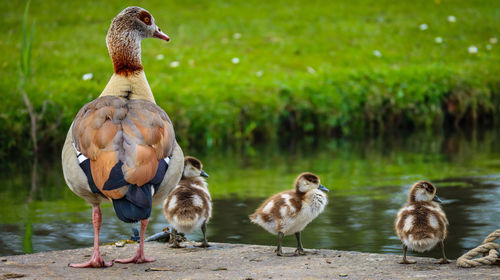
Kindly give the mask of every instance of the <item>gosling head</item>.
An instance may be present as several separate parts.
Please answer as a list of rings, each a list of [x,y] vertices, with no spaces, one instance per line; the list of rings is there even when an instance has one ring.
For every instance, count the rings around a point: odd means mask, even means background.
[[[419,181],[413,185],[410,191],[409,198],[409,202],[425,202],[436,201],[434,202],[442,203],[441,199],[436,195],[436,187],[431,183],[427,181]]]
[[[299,175],[296,179],[295,184],[295,188],[297,193],[304,193],[311,190],[316,189],[318,189],[324,192],[328,192],[329,190],[320,183],[320,180],[318,176],[314,174],[310,173],[306,172],[308,173],[303,173]]]
[[[141,40],[147,38],[157,38],[162,40],[169,41],[170,39],[166,34],[161,31],[152,15],[145,9],[138,7],[127,7],[113,19],[106,38],[107,47],[115,68],[115,73],[120,74],[129,74],[138,70],[142,70],[140,54],[141,49],[140,44]]]
[[[186,156],[184,160],[184,165],[183,178],[193,178],[201,176],[204,177],[208,178],[209,176],[206,172],[202,170],[203,165],[202,165],[201,161],[194,157],[190,156]]]

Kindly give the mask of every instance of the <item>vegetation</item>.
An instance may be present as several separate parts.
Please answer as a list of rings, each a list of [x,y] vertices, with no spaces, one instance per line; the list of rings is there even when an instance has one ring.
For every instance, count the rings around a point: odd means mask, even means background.
[[[254,142],[296,135],[347,135],[403,128],[424,128],[429,129],[487,121],[491,123],[497,121],[500,108],[500,46],[497,42],[500,37],[500,7],[493,1],[440,0],[407,2],[386,0],[318,1],[162,1],[154,0],[139,4],[154,14],[158,24],[172,39],[171,44],[152,39],[142,42],[143,63],[158,104],[166,110],[174,122],[177,135],[183,146],[208,146],[237,141]],[[31,74],[24,83],[24,89],[36,112],[44,112],[37,120],[39,148],[46,152],[58,150],[72,120],[81,106],[98,96],[112,73],[112,66],[105,45],[105,35],[111,19],[125,7],[136,1],[86,1],[84,2],[32,1],[29,18],[37,20],[32,45]],[[19,54],[23,40],[23,13],[26,3],[19,1],[1,1],[0,51],[3,55],[0,65],[0,86],[4,98],[0,105],[0,157],[31,153],[30,115],[19,92]],[[92,73],[92,79],[81,79],[86,73]]]

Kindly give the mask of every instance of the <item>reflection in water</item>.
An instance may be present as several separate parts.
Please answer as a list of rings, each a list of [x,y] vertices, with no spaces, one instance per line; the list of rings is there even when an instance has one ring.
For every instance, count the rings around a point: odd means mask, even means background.
[[[247,148],[243,151],[213,151],[203,154],[192,153],[203,161],[207,171],[211,176],[208,182],[214,201],[213,219],[208,227],[209,241],[276,245],[276,238],[248,221],[248,215],[270,194],[292,187],[292,183],[297,174],[303,171],[311,171],[320,175],[323,184],[331,190],[327,209],[304,230],[303,243],[306,248],[327,248],[368,252],[401,253],[400,244],[392,229],[396,212],[405,202],[409,187],[415,180],[428,179],[437,184],[439,196],[446,202],[442,205],[450,220],[449,236],[446,242],[447,254],[450,258],[456,258],[466,250],[478,245],[487,234],[500,227],[500,148],[495,142],[500,133],[489,131],[475,134],[446,136],[423,134],[391,138],[387,137],[363,141],[334,140],[326,143],[305,143],[283,150],[275,146],[252,149]],[[32,170],[22,165],[0,175],[4,185],[0,192],[0,255],[7,255],[93,246],[91,207],[71,192],[65,185],[58,157],[52,162],[44,162],[39,168],[39,187],[34,192],[28,175]],[[110,204],[103,206],[103,223],[100,242],[105,243],[130,237],[132,225],[123,223],[117,219]],[[159,207],[153,212],[148,234],[160,231],[166,225]],[[295,238],[289,237],[284,239],[287,246],[295,246]],[[201,232],[196,232],[188,238],[201,240]],[[436,250],[423,255],[440,257]],[[31,197],[32,203],[26,202]]]

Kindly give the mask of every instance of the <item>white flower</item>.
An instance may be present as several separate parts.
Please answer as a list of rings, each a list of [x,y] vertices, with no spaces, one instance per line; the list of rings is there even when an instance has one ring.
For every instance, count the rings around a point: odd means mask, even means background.
[[[451,15],[447,17],[448,22],[452,23],[456,22],[456,17],[452,15]]]
[[[84,80],[91,80],[93,78],[93,74],[91,73],[87,73],[83,75],[82,78]]]
[[[231,59],[231,62],[234,64],[238,64],[240,61],[241,60],[237,57],[235,57]]]
[[[178,61],[172,61],[171,63],[170,61],[170,66],[171,68],[175,68],[179,66],[180,64],[180,62]]]
[[[492,50],[492,45],[488,44],[486,46],[487,51],[488,50]]]
[[[163,60],[164,59],[164,55],[162,54],[158,54],[156,57],[157,60]]]
[[[472,45],[473,46],[469,46],[468,48],[468,52],[471,54],[474,54],[478,52],[478,48],[477,47]]]
[[[443,41],[442,37],[435,37],[434,41],[436,42],[434,43],[441,44]]]
[[[238,39],[242,38],[242,34],[240,33],[234,33],[233,36],[234,39]]]
[[[316,73],[316,72],[312,67],[308,66],[307,65],[307,69],[306,67],[308,73],[315,75]]]
[[[424,23],[422,24],[420,24],[419,29],[423,31],[428,29],[428,25]]]
[[[489,40],[490,43],[493,44],[497,44],[498,43],[498,39],[495,37],[491,37]]]
[[[374,50],[373,53],[373,55],[380,58],[381,56],[382,58],[382,55],[380,51],[378,50]]]
[[[260,70],[256,72],[256,76],[258,77],[262,77],[263,73],[264,72]]]

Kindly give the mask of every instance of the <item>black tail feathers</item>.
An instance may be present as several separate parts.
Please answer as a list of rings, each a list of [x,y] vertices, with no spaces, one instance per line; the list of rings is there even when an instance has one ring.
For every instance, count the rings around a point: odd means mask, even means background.
[[[129,190],[123,198],[119,199],[113,199],[113,204],[115,212],[119,219],[125,222],[130,223],[136,222],[142,220],[149,218],[151,213],[152,207],[152,189],[153,185],[147,183],[146,185],[139,187],[136,185],[129,186]]]

